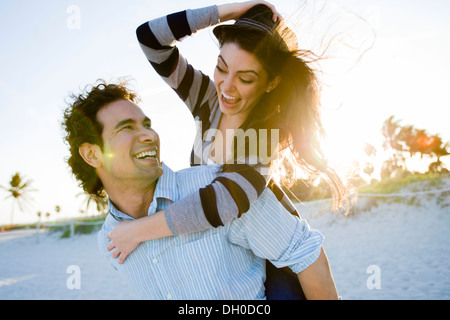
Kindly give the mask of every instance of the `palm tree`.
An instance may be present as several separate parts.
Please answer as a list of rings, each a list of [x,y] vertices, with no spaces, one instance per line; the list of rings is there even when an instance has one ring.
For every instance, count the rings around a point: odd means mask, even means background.
[[[448,142],[444,144],[441,138],[437,135],[434,136],[434,141],[438,141],[434,145],[431,151],[431,155],[432,155],[436,156],[437,160],[435,162],[431,163],[429,167],[429,171],[434,172],[446,172],[447,170],[444,165],[441,161],[441,157],[450,155],[450,151],[446,149],[450,146]]]
[[[106,197],[96,197],[92,195],[83,192],[76,195],[78,196],[76,197],[85,195],[85,198],[82,205],[85,209],[83,210],[82,208],[81,212],[87,212],[90,206],[93,205],[95,206],[97,212],[104,215],[108,212],[108,202]]]
[[[366,155],[370,158],[372,158],[376,156],[377,151],[375,147],[371,144],[370,143],[366,143],[364,147],[364,151]]]
[[[25,180],[25,177],[19,173],[15,173],[12,177],[9,183],[9,188],[2,186],[0,188],[5,190],[10,194],[5,198],[12,198],[13,202],[11,212],[11,225],[13,225],[13,217],[16,203],[21,212],[25,207],[32,199],[29,194],[31,192],[37,190],[31,188],[32,180]]]
[[[382,130],[382,134],[384,138],[383,145],[384,149],[390,152],[390,158],[384,162],[381,170],[383,179],[399,172],[404,169],[406,171],[406,162],[403,153],[405,150],[404,146],[401,144],[399,138],[401,137],[402,127],[399,120],[394,120],[394,116],[390,116],[383,124]]]
[[[419,152],[417,148],[416,142],[417,142],[417,131],[412,125],[408,125],[406,126],[402,126],[399,131],[397,137],[398,141],[403,143],[404,145],[403,149],[408,152],[410,153],[410,157],[413,157],[414,153]]]
[[[382,131],[382,135],[383,135],[385,139],[383,142],[383,147],[387,150],[391,149],[394,150],[401,150],[401,145],[398,143],[397,138],[398,133],[401,127],[400,125],[400,121],[398,120],[394,121],[394,116],[392,115],[388,119],[387,118],[383,124]]]
[[[362,171],[369,176],[369,180],[370,179],[372,174],[373,174],[375,167],[374,169],[373,161],[376,155],[377,151],[375,147],[371,144],[370,143],[366,143],[363,149],[365,154],[367,155],[368,159],[364,165],[364,169],[363,167]]]

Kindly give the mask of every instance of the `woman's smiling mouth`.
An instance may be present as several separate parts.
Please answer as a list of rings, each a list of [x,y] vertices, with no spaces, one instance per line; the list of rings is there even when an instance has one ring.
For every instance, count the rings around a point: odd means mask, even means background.
[[[240,98],[231,96],[223,92],[221,94],[223,104],[227,107],[233,107],[241,101],[241,99]]]

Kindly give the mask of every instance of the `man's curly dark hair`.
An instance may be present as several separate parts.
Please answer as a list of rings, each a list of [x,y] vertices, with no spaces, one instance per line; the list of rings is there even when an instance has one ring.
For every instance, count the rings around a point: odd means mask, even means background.
[[[108,84],[103,80],[99,80],[93,85],[88,85],[81,94],[72,94],[68,97],[72,100],[67,104],[69,105],[64,112],[61,124],[65,132],[64,141],[70,146],[70,155],[67,161],[72,170],[72,172],[85,192],[95,197],[101,198],[105,197],[104,187],[97,174],[95,168],[86,163],[79,153],[80,146],[84,143],[88,143],[98,145],[103,152],[103,141],[102,137],[103,125],[97,120],[97,113],[105,106],[113,102],[124,99],[137,103],[138,101],[137,95],[127,87],[127,82],[123,81],[117,84]]]

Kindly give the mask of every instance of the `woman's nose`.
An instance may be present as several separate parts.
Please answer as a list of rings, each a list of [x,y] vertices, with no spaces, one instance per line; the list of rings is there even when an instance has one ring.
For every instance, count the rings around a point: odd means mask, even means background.
[[[233,92],[235,88],[234,81],[232,77],[228,76],[229,77],[225,77],[222,84],[221,89],[222,92],[226,92],[229,93]]]

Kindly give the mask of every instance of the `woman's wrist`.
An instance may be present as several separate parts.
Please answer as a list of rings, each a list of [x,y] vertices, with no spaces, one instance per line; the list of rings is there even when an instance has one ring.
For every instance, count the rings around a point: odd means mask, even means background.
[[[217,5],[217,7],[219,15],[219,21],[222,22],[228,21],[234,19],[233,5],[231,4],[225,4],[221,5]]]
[[[152,215],[148,216],[135,220],[135,233],[136,237],[140,242],[162,238],[167,237],[173,235],[168,226],[165,218],[165,214],[164,210],[156,213]]]
[[[221,5],[217,5],[218,10],[219,14],[219,18],[220,22],[223,22],[231,20],[236,20],[242,16],[245,12],[254,6],[259,4],[263,4],[269,7],[273,12],[273,20],[275,21],[278,19],[282,20],[282,18],[275,8],[271,3],[264,1],[259,1],[251,1],[231,3]]]
[[[248,2],[238,3],[231,3],[220,5],[217,6],[219,14],[219,18],[221,22],[223,22],[231,20],[236,20],[241,16],[249,9],[253,6],[255,5],[256,1],[246,1]]]

